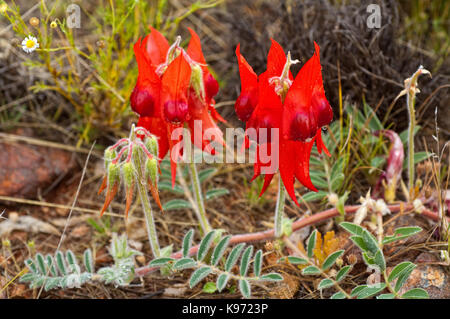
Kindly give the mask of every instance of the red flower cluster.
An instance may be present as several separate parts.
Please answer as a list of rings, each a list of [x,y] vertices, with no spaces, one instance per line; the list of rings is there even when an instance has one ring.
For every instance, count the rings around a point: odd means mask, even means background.
[[[205,138],[204,132],[208,129],[213,129],[215,133],[208,135],[213,137],[222,144],[222,133],[214,121],[221,121],[225,122],[215,109],[215,102],[213,98],[218,92],[219,85],[207,67],[202,51],[199,36],[190,28],[191,39],[186,50],[179,46],[180,38],[171,46],[163,35],[152,27],[151,32],[143,40],[139,39],[134,46],[134,51],[138,66],[139,73],[136,85],[130,97],[131,107],[140,117],[137,126],[145,128],[158,138],[159,158],[162,159],[170,149],[171,156],[172,183],[175,182],[177,161],[182,155],[182,148],[173,148],[182,140],[182,136],[172,140],[172,133],[176,128],[181,128],[186,124],[193,131],[195,122],[202,124],[201,130],[202,134],[201,138],[196,138],[191,134],[192,141],[194,145],[214,155],[214,150],[210,144],[213,140]]]
[[[290,53],[287,58],[282,48],[276,41],[272,40],[272,44],[268,55],[267,70],[258,77],[251,67],[240,53],[240,44],[236,49],[242,88],[241,93],[235,104],[235,109],[239,118],[246,123],[247,133],[250,128],[256,129],[257,135],[256,141],[259,148],[266,147],[269,153],[278,152],[279,160],[276,166],[279,170],[281,179],[288,193],[298,206],[294,190],[294,182],[297,178],[302,184],[313,191],[317,191],[311,181],[309,173],[309,160],[312,147],[315,141],[319,154],[323,150],[328,156],[329,153],[322,141],[321,134],[321,128],[331,122],[333,115],[332,110],[326,98],[323,86],[319,53],[319,46],[315,43],[315,53],[304,65],[294,80],[289,70],[290,65],[296,61],[290,61]],[[267,129],[269,133],[272,128],[279,130],[279,141],[271,141],[270,137],[266,139],[261,139],[260,129]],[[275,163],[263,163],[257,154],[254,169],[254,179],[261,174],[261,169]],[[267,189],[273,177],[274,173],[266,173],[261,195]]]

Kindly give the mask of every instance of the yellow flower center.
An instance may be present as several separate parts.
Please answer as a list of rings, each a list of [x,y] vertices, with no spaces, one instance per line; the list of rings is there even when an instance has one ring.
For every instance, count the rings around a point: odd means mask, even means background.
[[[26,47],[31,49],[32,48],[35,46],[35,42],[33,40],[29,39],[28,39],[26,43]]]

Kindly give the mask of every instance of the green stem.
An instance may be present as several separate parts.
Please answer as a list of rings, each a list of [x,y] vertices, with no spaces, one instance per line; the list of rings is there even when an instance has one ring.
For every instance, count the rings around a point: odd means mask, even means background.
[[[201,228],[204,234],[209,233],[212,229],[209,223],[207,218],[203,199],[201,189],[200,182],[197,171],[196,166],[193,159],[189,162],[190,172],[193,188],[194,193],[194,197],[197,207],[198,208],[193,210],[197,213],[197,217],[200,223]]]
[[[412,193],[414,186],[414,144],[415,118],[415,111],[414,107],[415,101],[415,93],[408,92],[407,97],[407,105],[409,112],[409,119],[408,142],[408,189],[410,196],[409,200],[412,201]]]
[[[275,238],[279,238],[283,235],[282,226],[285,202],[285,188],[281,178],[280,176],[279,181],[279,187],[276,206],[275,213],[275,224],[274,228],[275,232]]]
[[[139,156],[135,156],[134,161],[138,176],[137,177],[137,186],[140,198],[145,216],[147,230],[149,242],[151,246],[154,257],[156,258],[160,257],[160,247],[158,241],[157,233],[153,215],[151,206],[146,187],[145,179],[144,178]]]

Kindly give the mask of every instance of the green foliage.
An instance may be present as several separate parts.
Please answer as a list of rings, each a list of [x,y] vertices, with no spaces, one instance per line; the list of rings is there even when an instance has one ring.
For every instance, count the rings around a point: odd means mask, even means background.
[[[355,224],[346,222],[343,222],[339,225],[351,234],[351,240],[361,249],[364,261],[370,267],[378,271],[383,275],[385,282],[380,283],[373,285],[361,285],[354,288],[350,295],[359,299],[369,298],[378,295],[377,299],[408,298],[428,298],[428,294],[425,290],[418,288],[412,289],[400,296],[399,292],[410,275],[416,266],[414,263],[407,261],[397,264],[388,275],[386,269],[386,261],[383,254],[382,245],[398,240],[410,237],[423,230],[419,227],[405,227],[397,228],[392,236],[385,236],[380,245],[375,238],[367,229]],[[339,281],[343,279],[349,271],[343,267],[336,277]],[[382,292],[388,287],[389,293],[377,295]]]
[[[87,282],[98,280],[107,283],[112,283],[116,286],[120,286],[127,285],[134,277],[134,256],[140,253],[129,248],[125,235],[119,237],[114,233],[112,241],[109,251],[114,260],[114,266],[101,268],[96,274],[94,270],[94,258],[90,249],[85,250],[83,254],[83,266],[85,270],[83,271],[74,253],[69,249],[65,254],[59,250],[53,255],[44,256],[38,252],[34,259],[26,259],[25,264],[29,270],[29,272],[20,277],[20,282],[28,282],[31,288],[37,288],[43,286],[45,291],[52,289],[59,288],[63,289],[70,288],[78,288]]]
[[[220,237],[216,245],[214,242],[218,231],[214,230],[205,235],[200,242],[195,259],[187,256],[192,244],[193,230],[189,230],[184,237],[182,247],[183,257],[179,259],[175,259],[167,257],[159,258],[152,260],[149,265],[151,267],[167,267],[175,271],[186,269],[194,269],[189,280],[189,287],[194,287],[211,274],[217,275],[216,283],[208,282],[203,286],[203,291],[207,293],[220,292],[224,289],[230,278],[238,281],[239,290],[245,298],[251,297],[251,283],[257,281],[278,281],[283,280],[282,276],[276,273],[261,274],[262,265],[263,261],[262,256],[262,251],[258,250],[252,259],[254,247],[250,245],[245,248],[246,244],[242,243],[232,248],[225,261],[226,252],[231,236]],[[239,259],[241,257],[238,274],[233,274],[232,269]],[[253,275],[249,276],[248,271],[253,261]],[[205,258],[210,255],[212,258]]]
[[[219,1],[202,0],[197,1],[182,9],[175,8],[169,1],[163,0],[154,1],[138,0],[114,0],[110,1],[98,0],[92,13],[83,11],[88,17],[81,20],[83,30],[89,35],[89,39],[80,36],[76,29],[71,29],[65,19],[67,2],[62,0],[40,2],[38,16],[41,20],[38,28],[33,28],[21,17],[20,8],[14,1],[8,2],[8,9],[4,15],[11,24],[15,33],[21,40],[31,34],[38,38],[39,50],[24,63],[31,68],[47,70],[49,75],[45,82],[37,82],[30,88],[35,92],[51,90],[62,96],[74,108],[67,115],[72,116],[79,134],[78,144],[87,143],[106,128],[118,129],[132,112],[127,103],[137,78],[137,68],[132,47],[137,40],[149,33],[149,25],[155,27],[168,37],[169,41],[174,39],[180,22],[199,10],[214,7]],[[56,112],[55,119],[59,117],[64,108],[60,107]],[[56,27],[49,26],[53,23]]]
[[[29,270],[29,272],[20,277],[20,282],[28,282],[31,288],[37,288],[43,286],[45,291],[56,288],[61,288],[61,289],[78,287],[91,280],[92,273],[86,266],[86,271],[82,271],[73,252],[69,250],[65,255],[59,251],[54,256],[48,255],[44,258],[43,254],[37,253],[34,259],[27,259],[25,263]],[[93,264],[92,257],[92,253],[89,249],[84,252],[83,259],[83,264],[90,266]]]

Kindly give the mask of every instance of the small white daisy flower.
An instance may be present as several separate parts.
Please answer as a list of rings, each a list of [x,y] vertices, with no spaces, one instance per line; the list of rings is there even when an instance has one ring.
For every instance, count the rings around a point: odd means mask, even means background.
[[[36,37],[29,35],[29,36],[25,38],[22,42],[22,48],[25,52],[30,53],[34,51],[38,48],[39,48],[39,44]]]

